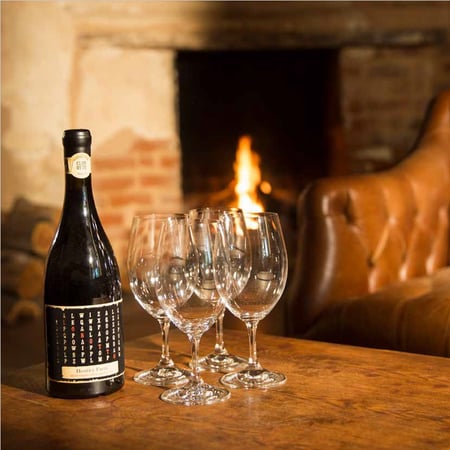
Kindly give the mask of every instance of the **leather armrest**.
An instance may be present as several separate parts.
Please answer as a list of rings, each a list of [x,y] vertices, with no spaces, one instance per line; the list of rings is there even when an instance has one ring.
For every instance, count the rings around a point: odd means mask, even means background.
[[[332,307],[326,309],[302,337],[306,338],[364,346],[391,349],[450,357],[450,266],[437,271],[435,275],[417,278],[398,283],[374,293],[334,303]]]

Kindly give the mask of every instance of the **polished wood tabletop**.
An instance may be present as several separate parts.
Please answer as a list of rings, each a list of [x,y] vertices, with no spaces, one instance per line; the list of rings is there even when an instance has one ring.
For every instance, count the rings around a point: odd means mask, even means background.
[[[132,380],[135,372],[155,365],[160,349],[160,335],[154,335],[126,343],[126,383],[123,389],[109,396],[80,400],[65,400],[47,397],[44,388],[44,366],[40,365],[17,371],[17,377],[2,384],[2,449],[9,449],[152,449],[223,449],[227,448],[356,449],[450,449],[450,360],[444,358],[323,343],[266,335],[260,333],[258,337],[258,355],[263,366],[284,373],[288,380],[283,386],[268,390],[232,390],[230,399],[215,405],[189,407],[170,405],[160,400],[161,388],[138,385]],[[185,336],[174,330],[171,334],[171,353],[177,364],[184,365],[190,361],[190,345]],[[231,351],[246,356],[249,349],[245,332],[225,330],[227,348]],[[215,341],[211,329],[202,340],[201,353],[209,351]],[[218,383],[220,374],[203,373],[204,379],[211,383]]]

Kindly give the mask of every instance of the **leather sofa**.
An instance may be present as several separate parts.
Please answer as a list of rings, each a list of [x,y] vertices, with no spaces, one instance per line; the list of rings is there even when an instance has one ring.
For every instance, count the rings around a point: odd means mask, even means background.
[[[288,322],[290,335],[317,340],[450,357],[450,94],[449,90],[441,93],[431,104],[418,140],[412,151],[400,162],[390,169],[374,173],[323,178],[312,182],[301,194],[297,210],[299,227],[297,259],[288,299]]]

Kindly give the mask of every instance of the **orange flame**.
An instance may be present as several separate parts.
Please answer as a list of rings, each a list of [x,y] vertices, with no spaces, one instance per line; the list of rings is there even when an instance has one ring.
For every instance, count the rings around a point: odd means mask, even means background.
[[[260,161],[259,155],[251,149],[251,136],[242,136],[239,140],[238,148],[236,152],[236,159],[233,166],[236,180],[235,192],[238,199],[238,207],[245,211],[254,212],[260,212],[264,211],[264,207],[258,199],[257,191],[258,187],[261,183],[261,172],[259,167]]]

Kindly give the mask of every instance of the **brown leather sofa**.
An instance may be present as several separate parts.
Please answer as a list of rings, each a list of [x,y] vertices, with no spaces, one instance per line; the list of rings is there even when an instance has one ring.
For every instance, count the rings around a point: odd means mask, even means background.
[[[449,90],[440,94],[432,104],[425,121],[423,130],[413,151],[393,168],[376,173],[325,178],[312,182],[300,196],[298,212],[299,227],[297,260],[288,300],[290,334],[299,337],[349,344],[450,357],[450,94]]]

